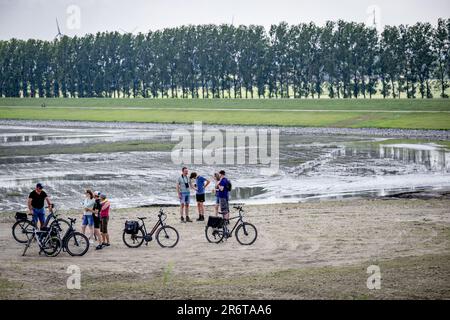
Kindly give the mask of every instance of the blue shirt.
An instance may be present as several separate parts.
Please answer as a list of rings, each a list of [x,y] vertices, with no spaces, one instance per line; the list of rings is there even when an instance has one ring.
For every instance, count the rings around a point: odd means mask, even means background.
[[[218,194],[219,198],[224,198],[228,199],[228,196],[229,192],[227,188],[228,180],[225,178],[224,178],[220,181],[219,186],[223,186],[223,191],[219,190]]]
[[[205,193],[205,188],[204,188],[206,180],[204,177],[200,176],[198,176],[196,180],[197,190],[197,194],[199,194],[200,195]]]

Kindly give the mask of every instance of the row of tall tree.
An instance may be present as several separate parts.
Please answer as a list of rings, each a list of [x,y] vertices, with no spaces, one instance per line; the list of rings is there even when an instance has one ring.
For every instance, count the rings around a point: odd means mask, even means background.
[[[428,23],[418,23],[412,26],[388,26],[379,34],[376,29],[359,23],[340,21],[318,26],[313,23],[294,25],[283,23],[272,25],[267,32],[262,26],[203,25],[172,28],[137,35],[106,32],[80,37],[63,36],[53,41],[11,39],[7,41],[0,41],[0,97],[106,97],[239,98],[319,98],[326,93],[330,98],[367,98],[379,93],[384,97],[432,98],[435,90],[445,98],[450,78],[450,19],[440,19],[435,27]]]

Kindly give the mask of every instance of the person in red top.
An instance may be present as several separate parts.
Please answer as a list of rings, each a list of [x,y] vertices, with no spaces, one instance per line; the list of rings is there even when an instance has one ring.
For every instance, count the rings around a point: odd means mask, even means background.
[[[100,198],[101,200],[101,208],[100,212],[101,226],[102,241],[102,246],[109,247],[110,245],[108,230],[108,226],[110,209],[110,203],[107,199],[105,194],[101,194]]]

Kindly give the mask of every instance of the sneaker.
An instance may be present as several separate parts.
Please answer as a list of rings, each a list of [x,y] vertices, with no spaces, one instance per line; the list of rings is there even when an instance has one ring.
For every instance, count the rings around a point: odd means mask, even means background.
[[[200,216],[199,217],[199,218],[195,220],[199,222],[201,221],[204,221],[204,217]]]
[[[108,243],[103,243],[102,246],[108,247],[111,245]]]
[[[97,245],[96,249],[94,250],[99,250],[103,249],[103,245]]]
[[[184,223],[185,221],[184,217],[182,215],[181,220],[181,222]]]
[[[90,244],[94,244],[94,242],[91,238],[89,241]]]
[[[193,222],[189,217],[188,215],[186,218],[186,222]]]

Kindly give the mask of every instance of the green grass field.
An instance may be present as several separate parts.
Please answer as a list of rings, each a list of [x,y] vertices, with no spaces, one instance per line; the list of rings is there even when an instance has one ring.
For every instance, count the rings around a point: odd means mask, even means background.
[[[429,100],[384,100],[380,99],[368,100],[332,100],[328,99],[318,100],[199,100],[164,99],[34,99],[0,98],[0,119],[61,120],[96,121],[117,121],[167,123],[190,123],[197,121],[213,124],[262,125],[328,127],[373,128],[446,129],[450,129],[450,100],[437,99]],[[42,108],[41,104],[45,104],[46,108]]]

